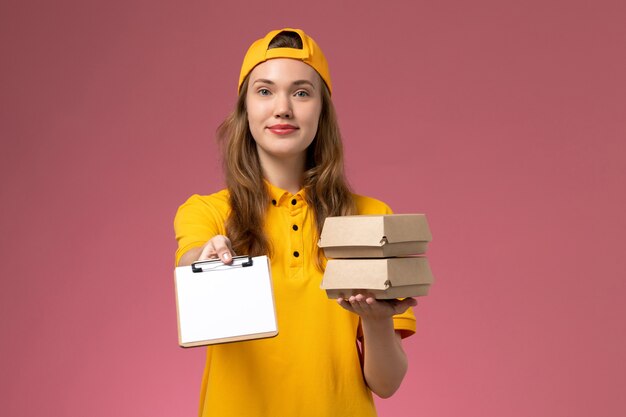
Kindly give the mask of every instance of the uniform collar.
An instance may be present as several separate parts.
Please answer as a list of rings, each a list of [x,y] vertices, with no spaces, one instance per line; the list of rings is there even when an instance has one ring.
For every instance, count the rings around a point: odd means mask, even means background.
[[[293,197],[300,197],[305,202],[305,193],[304,189],[299,190],[294,196],[291,193],[276,186],[275,186],[265,179],[264,179],[267,189],[269,193],[270,201],[273,205],[274,200],[277,203],[274,205],[280,205],[283,200],[290,199]]]

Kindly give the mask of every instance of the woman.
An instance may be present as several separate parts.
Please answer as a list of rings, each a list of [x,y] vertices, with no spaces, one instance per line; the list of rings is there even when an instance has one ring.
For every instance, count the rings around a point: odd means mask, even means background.
[[[366,293],[333,301],[320,289],[324,260],[316,244],[324,219],[328,216],[355,214],[388,214],[392,210],[380,201],[350,193],[344,176],[341,140],[330,96],[332,89],[327,63],[317,44],[300,29],[284,29],[271,32],[251,46],[244,59],[239,82],[239,97],[235,110],[217,130],[224,147],[224,164],[227,189],[208,196],[193,196],[179,208],[174,222],[179,247],[176,255],[177,265],[188,265],[198,260],[217,258],[228,264],[236,253],[270,256],[279,333],[275,338],[212,346],[208,348],[201,395],[200,416],[332,416],[339,415],[376,416],[371,391],[382,397],[389,397],[397,390],[406,372],[407,362],[400,339],[415,332],[415,319],[409,307],[416,305],[415,299],[378,301]]]

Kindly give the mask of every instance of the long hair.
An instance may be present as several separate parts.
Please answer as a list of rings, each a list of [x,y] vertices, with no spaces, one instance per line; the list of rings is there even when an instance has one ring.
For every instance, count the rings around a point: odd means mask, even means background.
[[[236,253],[255,256],[272,253],[272,249],[264,230],[264,220],[270,201],[269,192],[263,180],[263,174],[257,151],[256,144],[249,129],[246,105],[246,96],[248,88],[248,76],[242,84],[235,109],[218,128],[217,135],[223,150],[223,163],[231,210],[226,221],[226,231]],[[335,111],[326,85],[322,81],[322,107],[316,135],[306,152],[306,161],[303,186],[307,203],[314,213],[315,229],[319,238],[325,217],[353,214],[355,210],[353,199],[344,172],[343,149],[340,132]],[[301,49],[303,45],[298,35],[292,32],[282,32],[271,42],[269,48],[286,47]],[[322,267],[321,254],[318,249],[316,265]]]

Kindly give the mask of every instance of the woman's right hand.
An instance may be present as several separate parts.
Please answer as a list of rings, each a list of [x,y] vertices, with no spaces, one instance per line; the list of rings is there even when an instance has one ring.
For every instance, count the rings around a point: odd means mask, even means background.
[[[236,255],[232,248],[231,242],[229,238],[223,235],[217,235],[212,238],[201,248],[201,252],[197,260],[199,261],[218,258],[225,264],[229,264],[232,263],[232,258]]]
[[[189,250],[182,255],[178,263],[178,266],[188,266],[197,261],[219,258],[224,264],[232,264],[232,257],[236,255],[232,248],[230,239],[222,235],[216,235],[201,247],[196,247]]]

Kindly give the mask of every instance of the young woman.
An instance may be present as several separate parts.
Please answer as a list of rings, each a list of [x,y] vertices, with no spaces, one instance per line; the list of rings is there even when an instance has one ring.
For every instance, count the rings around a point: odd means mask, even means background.
[[[326,61],[317,44],[300,29],[281,29],[270,33],[252,45],[245,56],[239,83],[239,95],[235,111],[225,120],[217,131],[224,148],[224,164],[227,189],[208,196],[193,195],[179,209],[175,219],[175,227],[178,244],[176,259],[178,265],[188,265],[198,260],[217,258],[229,264],[235,254],[270,255],[279,334],[274,338],[210,346],[208,350],[201,391],[200,416],[316,416],[376,416],[371,391],[382,397],[389,397],[397,390],[407,370],[407,361],[400,339],[415,332],[415,319],[410,307],[416,305],[415,299],[378,301],[365,292],[344,300],[329,300],[320,286],[325,261],[316,244],[324,219],[328,216],[355,214],[388,214],[392,211],[381,201],[351,193],[344,176],[341,139],[331,99],[332,86]]]

